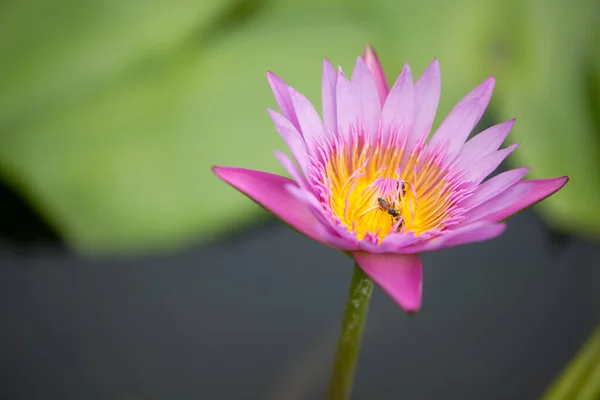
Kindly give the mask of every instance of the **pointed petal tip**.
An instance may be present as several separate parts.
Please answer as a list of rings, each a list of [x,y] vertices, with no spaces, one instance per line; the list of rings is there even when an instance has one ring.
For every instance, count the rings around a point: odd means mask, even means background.
[[[212,171],[217,177],[221,178],[221,170],[226,167],[215,165],[214,165],[210,167]]]
[[[363,57],[365,58],[375,56],[373,57],[377,57],[377,54],[373,46],[369,44],[367,44],[364,49],[363,52]]]
[[[556,189],[558,190],[563,187],[569,182],[570,178],[569,176],[562,176],[556,178],[557,182],[559,182],[559,187]]]
[[[486,85],[495,86],[496,80],[497,79],[493,76],[490,76],[484,80],[484,82]]]

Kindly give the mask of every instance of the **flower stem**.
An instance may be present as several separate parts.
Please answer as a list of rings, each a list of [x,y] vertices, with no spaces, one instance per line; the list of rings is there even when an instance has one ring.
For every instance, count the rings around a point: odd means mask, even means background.
[[[342,327],[338,341],[338,345],[329,385],[328,400],[345,400],[349,399],[353,383],[355,368],[358,357],[359,350],[370,299],[373,287],[373,283],[365,274],[360,267],[356,263],[354,270],[348,296]]]

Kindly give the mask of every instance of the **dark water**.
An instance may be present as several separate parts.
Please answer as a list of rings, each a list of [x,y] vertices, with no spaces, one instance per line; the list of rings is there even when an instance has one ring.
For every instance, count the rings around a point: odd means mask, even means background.
[[[0,242],[0,399],[319,399],[323,397],[352,265],[347,257],[303,237],[274,220],[263,226],[212,245],[165,256],[135,261],[120,260],[88,261],[55,244]],[[600,319],[599,273],[600,249],[578,239],[551,236],[530,210],[510,219],[508,231],[500,239],[425,255],[424,309],[417,316],[407,316],[378,289],[374,292],[353,399],[535,399],[575,352]]]

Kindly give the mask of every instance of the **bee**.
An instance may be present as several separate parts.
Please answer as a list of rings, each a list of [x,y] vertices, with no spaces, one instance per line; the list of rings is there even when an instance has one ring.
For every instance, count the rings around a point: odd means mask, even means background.
[[[380,207],[390,215],[395,218],[401,217],[398,211],[392,206],[390,204],[388,201],[382,198],[378,198],[378,202]]]
[[[386,200],[382,198],[378,198],[378,202],[381,209],[387,212],[392,218],[392,225],[396,224],[402,215]],[[402,226],[404,222],[401,222],[398,228],[399,230]]]

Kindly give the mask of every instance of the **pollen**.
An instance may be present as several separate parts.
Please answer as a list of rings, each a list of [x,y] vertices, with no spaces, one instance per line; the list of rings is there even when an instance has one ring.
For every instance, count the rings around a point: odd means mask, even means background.
[[[326,149],[328,154],[324,170],[324,183],[328,188],[328,202],[334,216],[350,231],[355,233],[358,240],[373,234],[379,241],[393,232],[421,234],[431,231],[441,231],[452,223],[455,204],[453,193],[454,188],[448,175],[434,160],[421,159],[418,150],[405,158],[403,149],[395,146],[385,148],[379,139],[372,144],[361,140],[353,141],[337,141]]]

